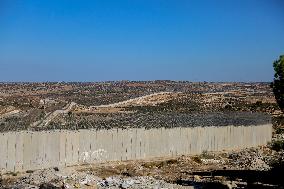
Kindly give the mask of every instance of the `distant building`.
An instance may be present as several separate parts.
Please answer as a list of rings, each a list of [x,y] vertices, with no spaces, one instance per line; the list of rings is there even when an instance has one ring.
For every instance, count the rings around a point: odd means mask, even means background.
[[[47,98],[45,99],[41,99],[40,101],[40,105],[45,105],[52,104],[56,104],[57,102],[58,101],[51,99]]]

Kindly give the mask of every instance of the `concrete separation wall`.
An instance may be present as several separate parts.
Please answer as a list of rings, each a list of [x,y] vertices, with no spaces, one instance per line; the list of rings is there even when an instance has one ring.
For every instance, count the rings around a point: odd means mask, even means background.
[[[61,130],[49,131],[31,132],[27,131],[0,133],[0,169],[1,173],[13,172],[39,169],[53,167],[69,166],[74,165],[106,161],[127,160],[141,159],[157,157],[169,157],[178,155],[199,154],[203,151],[211,151],[232,150],[268,144],[272,137],[272,124],[263,124],[265,125],[251,126],[197,127],[192,128],[190,127],[173,128],[169,129],[161,128],[145,130],[146,129],[136,128],[124,130],[120,129],[106,130],[81,130],[75,131]]]

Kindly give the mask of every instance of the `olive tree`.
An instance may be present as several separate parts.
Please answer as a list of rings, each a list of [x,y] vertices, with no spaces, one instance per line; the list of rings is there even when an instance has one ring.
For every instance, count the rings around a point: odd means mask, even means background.
[[[273,64],[274,69],[275,73],[274,75],[274,79],[271,86],[272,86],[275,97],[276,100],[282,112],[284,112],[284,55],[281,55],[278,60],[274,61]]]

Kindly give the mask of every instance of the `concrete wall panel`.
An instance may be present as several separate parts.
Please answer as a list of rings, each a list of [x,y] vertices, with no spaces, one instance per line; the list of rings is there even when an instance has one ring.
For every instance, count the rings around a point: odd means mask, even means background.
[[[7,157],[7,135],[3,133],[0,133],[0,173],[5,172],[6,172],[7,168],[6,169]]]
[[[1,173],[10,172],[32,170],[58,166],[68,166],[80,164],[106,161],[121,160],[140,159],[158,157],[169,157],[178,155],[199,154],[205,151],[213,151],[230,150],[263,145],[271,141],[272,135],[272,124],[255,126],[248,126],[206,127],[184,128],[174,128],[168,129],[162,128],[147,130],[143,128],[132,129],[92,130],[66,131],[51,131],[31,132],[27,131],[0,133],[0,169]]]
[[[17,170],[21,172],[23,169],[23,148],[24,150],[23,145],[23,136],[22,132],[17,132],[16,135],[16,139],[15,152],[16,154],[15,155],[16,157],[15,162],[16,160],[15,165],[15,171]]]
[[[13,133],[7,133],[8,138],[7,139],[7,159],[8,157],[7,165],[7,169],[9,172],[13,172],[15,171],[16,153],[16,135]]]

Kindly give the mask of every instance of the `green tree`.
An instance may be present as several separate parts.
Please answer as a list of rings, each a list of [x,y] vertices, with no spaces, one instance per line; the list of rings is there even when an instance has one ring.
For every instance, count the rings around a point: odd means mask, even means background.
[[[279,106],[283,113],[284,111],[284,55],[281,55],[278,60],[274,61],[273,64],[274,70],[275,72],[274,77],[274,81],[272,82],[272,86],[275,97],[277,102]]]

